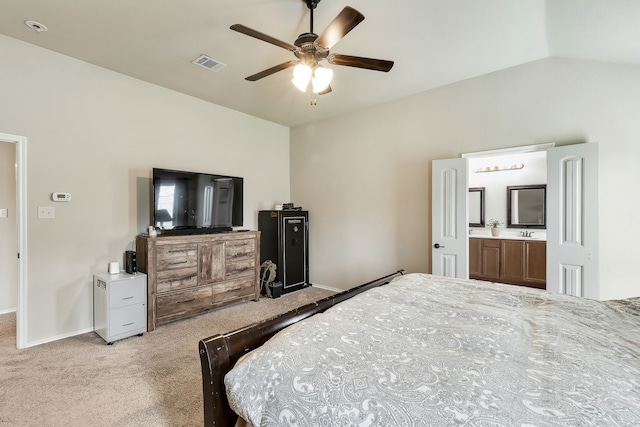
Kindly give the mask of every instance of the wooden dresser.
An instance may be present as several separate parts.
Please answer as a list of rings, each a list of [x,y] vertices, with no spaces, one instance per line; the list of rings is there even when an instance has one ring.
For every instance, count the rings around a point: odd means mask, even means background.
[[[545,289],[546,285],[546,241],[534,240],[502,239],[490,238],[469,238],[469,278],[502,283],[513,284]]]
[[[137,270],[147,274],[147,296],[148,306],[147,324],[149,332],[154,330],[157,325],[229,305],[252,300],[258,301],[260,296],[259,281],[260,257],[260,231],[245,231],[224,233],[152,237],[139,235],[136,240]]]

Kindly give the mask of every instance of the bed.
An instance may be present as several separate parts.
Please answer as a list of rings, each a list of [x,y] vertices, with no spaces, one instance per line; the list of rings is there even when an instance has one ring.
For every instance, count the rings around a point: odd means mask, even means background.
[[[316,426],[343,425],[374,426],[435,425],[495,426],[610,426],[640,425],[640,298],[603,302],[554,294],[530,288],[399,272],[296,311],[227,335],[211,337],[200,342],[206,425],[233,425],[237,416],[254,426]]]

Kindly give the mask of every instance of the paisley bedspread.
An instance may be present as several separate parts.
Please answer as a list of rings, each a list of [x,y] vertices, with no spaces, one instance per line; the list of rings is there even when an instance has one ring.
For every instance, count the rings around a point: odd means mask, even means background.
[[[528,288],[446,278],[422,274],[409,274],[351,299],[282,331],[260,348],[245,356],[225,378],[230,405],[240,416],[256,426],[640,426],[640,298],[603,302],[555,294]]]

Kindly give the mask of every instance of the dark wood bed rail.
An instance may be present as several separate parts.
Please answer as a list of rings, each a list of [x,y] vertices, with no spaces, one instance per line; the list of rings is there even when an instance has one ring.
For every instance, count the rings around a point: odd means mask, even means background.
[[[404,269],[343,292],[338,293],[280,315],[228,333],[215,335],[199,341],[199,349],[202,372],[204,415],[204,426],[229,426],[235,424],[237,416],[229,407],[224,384],[224,377],[241,356],[260,346],[279,331],[299,321],[323,311],[343,301],[368,290],[388,283],[395,277],[405,274]]]

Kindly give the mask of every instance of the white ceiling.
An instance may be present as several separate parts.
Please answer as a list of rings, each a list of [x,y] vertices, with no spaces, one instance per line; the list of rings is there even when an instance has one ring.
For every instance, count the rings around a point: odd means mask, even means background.
[[[635,64],[640,64],[640,0],[372,0],[322,0],[314,12],[314,32],[319,33],[347,5],[358,10],[367,18],[333,48],[331,52],[396,61],[394,68],[387,73],[334,65],[333,92],[319,97],[316,107],[309,104],[309,96],[298,91],[291,83],[291,68],[255,82],[246,82],[245,77],[294,58],[293,54],[281,48],[230,30],[230,25],[240,23],[291,44],[302,33],[309,31],[309,11],[302,0],[0,0],[0,33],[223,106],[288,126],[295,126],[385,102],[465,79],[546,57],[555,56]],[[228,65],[217,74],[190,63],[202,53]],[[48,32],[38,33],[24,25],[26,20],[35,20],[47,26]]]

